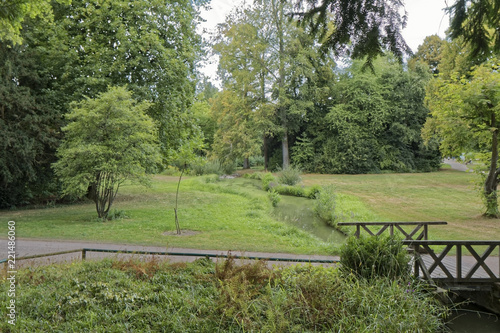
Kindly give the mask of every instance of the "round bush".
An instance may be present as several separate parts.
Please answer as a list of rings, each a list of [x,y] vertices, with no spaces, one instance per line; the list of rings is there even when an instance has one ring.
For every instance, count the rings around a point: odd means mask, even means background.
[[[341,269],[345,274],[353,273],[359,277],[367,279],[372,279],[378,277],[386,277],[390,278],[409,277],[410,272],[409,257],[401,241],[393,236],[370,236],[358,238],[350,237],[341,249]]]

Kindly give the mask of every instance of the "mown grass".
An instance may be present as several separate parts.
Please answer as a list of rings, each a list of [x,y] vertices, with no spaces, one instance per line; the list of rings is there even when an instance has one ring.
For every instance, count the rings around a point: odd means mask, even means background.
[[[478,175],[446,169],[438,172],[428,173],[402,174],[339,175],[303,175],[303,181],[305,185],[323,184],[334,184],[339,193],[353,196],[359,199],[366,208],[373,213],[374,221],[446,221],[449,225],[439,226],[434,226],[429,229],[430,239],[453,240],[493,240],[500,239],[500,220],[482,217],[483,206],[479,196],[477,183]]]
[[[406,280],[378,279],[369,281],[342,275],[334,268],[296,266],[280,269],[272,269],[262,262],[243,264],[228,260],[215,264],[204,259],[189,264],[178,263],[123,261],[108,260],[48,266],[20,270],[17,275],[16,306],[17,323],[14,327],[5,320],[0,321],[0,331],[7,333],[14,332],[247,332],[439,332],[444,328],[443,316],[447,311],[421,289],[419,284]],[[1,292],[0,304],[8,304],[7,292]],[[3,279],[0,283],[1,290],[6,290],[10,282]],[[0,315],[7,319],[6,306],[1,306]]]
[[[128,218],[103,222],[96,219],[95,209],[92,202],[49,208],[29,209],[0,212],[0,217],[3,221],[16,220],[16,237],[29,238],[63,239],[118,243],[206,249],[323,254],[333,254],[335,244],[323,242],[304,231],[273,219],[270,215],[271,206],[265,192],[248,180],[241,182],[229,180],[216,183],[206,183],[206,177],[197,177],[184,179],[181,184],[178,207],[181,229],[196,232],[191,235],[164,235],[175,230],[174,216],[176,177],[155,176],[151,189],[129,184],[122,187],[114,204],[115,209],[124,210]]]

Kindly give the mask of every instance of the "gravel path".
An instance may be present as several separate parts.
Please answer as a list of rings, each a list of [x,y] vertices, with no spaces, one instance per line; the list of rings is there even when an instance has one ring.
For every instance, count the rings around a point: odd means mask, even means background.
[[[465,164],[457,162],[456,160],[449,159],[445,159],[444,158],[443,163],[450,165],[452,168],[452,169],[466,172],[469,170],[467,166]]]
[[[16,239],[16,258],[44,254],[83,249],[82,248],[127,251],[138,251],[178,253],[189,254],[184,256],[176,255],[160,256],[155,254],[155,258],[168,260],[171,262],[186,262],[193,261],[205,255],[216,255],[221,256],[230,254],[236,256],[270,258],[278,258],[312,260],[339,260],[339,257],[332,256],[312,255],[301,255],[281,253],[249,252],[234,251],[206,250],[179,248],[172,248],[153,246],[147,246],[123,244],[116,244],[74,241],[48,240]],[[67,262],[77,260],[81,260],[82,255],[81,251],[73,253],[34,259],[16,260],[16,267],[30,266],[34,265],[47,264],[55,262]],[[153,255],[148,255],[87,252],[86,258],[91,260],[106,257],[111,257],[128,258],[133,256],[143,259],[151,258]],[[7,247],[8,243],[6,239],[0,239],[0,259],[6,259],[7,255]],[[279,262],[279,264],[287,264],[287,262]],[[191,254],[200,254],[200,256],[194,256]]]

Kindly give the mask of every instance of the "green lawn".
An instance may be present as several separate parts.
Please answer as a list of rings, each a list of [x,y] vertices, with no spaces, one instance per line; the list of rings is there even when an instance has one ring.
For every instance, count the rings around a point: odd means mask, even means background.
[[[483,208],[477,187],[478,175],[446,169],[438,172],[428,173],[400,174],[341,175],[304,175],[304,185],[323,184],[334,184],[338,192],[356,196],[382,221],[447,221],[449,225],[430,227],[430,239],[457,240],[461,239],[480,240],[495,240],[500,239],[500,220],[482,217]]]
[[[272,209],[266,193],[259,188],[259,181],[241,178],[224,180],[216,183],[206,183],[203,177],[183,178],[179,200],[179,216],[181,229],[198,232],[191,235],[164,235],[175,230],[174,218],[175,192],[178,177],[155,176],[151,189],[129,184],[121,188],[113,208],[124,211],[128,218],[104,222],[96,220],[95,206],[91,202],[47,208],[11,210],[0,211],[1,221],[16,220],[16,237],[55,239],[65,239],[207,249],[282,252],[312,254],[335,254],[338,244],[325,243],[303,231],[272,218],[270,213]],[[449,225],[430,227],[431,239],[455,240],[460,239],[489,240],[500,239],[500,221],[481,217],[482,207],[475,184],[477,175],[447,169],[433,173],[353,175],[303,175],[304,186],[334,184],[338,193],[338,205],[342,210],[342,215],[352,220],[401,221],[447,221]]]
[[[179,196],[178,212],[181,229],[197,232],[192,235],[164,235],[175,231],[174,216],[176,177],[155,176],[152,189],[134,185],[122,186],[113,207],[126,212],[127,218],[103,222],[96,219],[95,207],[92,202],[49,208],[0,211],[1,221],[16,220],[16,237],[55,239],[66,239],[190,248],[207,249],[323,254],[332,254],[333,245],[321,241],[309,234],[296,228],[272,219],[270,215],[271,206],[265,192],[258,189],[250,180],[246,180],[244,185],[237,186],[232,179],[213,184],[204,182],[204,178],[183,179]]]

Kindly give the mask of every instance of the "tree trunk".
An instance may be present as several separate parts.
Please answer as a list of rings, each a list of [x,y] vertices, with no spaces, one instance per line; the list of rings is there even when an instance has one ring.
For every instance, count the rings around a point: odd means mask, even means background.
[[[284,35],[284,30],[283,26],[285,18],[284,14],[283,5],[282,3],[276,2],[277,8],[275,8],[276,22],[277,31],[279,47],[279,54],[278,58],[279,64],[278,91],[279,113],[281,120],[281,125],[283,129],[282,146],[282,155],[283,159],[282,164],[282,168],[285,169],[289,167],[289,157],[287,113],[285,107],[285,98],[284,94],[285,88],[285,58]]]
[[[264,135],[263,140],[263,146],[264,162],[264,166],[266,172],[268,170],[269,162],[268,152],[267,141],[267,137],[268,136]]]
[[[244,158],[243,167],[243,169],[250,169],[250,165],[249,158]]]
[[[289,159],[289,155],[288,138],[288,134],[285,128],[285,132],[283,136],[282,143],[282,151],[283,163],[282,167],[283,169],[287,169],[288,168],[290,164]]]
[[[498,176],[498,169],[497,171],[499,153],[498,152],[498,131],[497,127],[495,113],[492,116],[492,128],[495,128],[492,133],[492,145],[491,160],[488,175],[485,182],[484,189],[484,198],[486,206],[486,211],[484,215],[490,217],[499,217],[499,213],[497,196]]]

